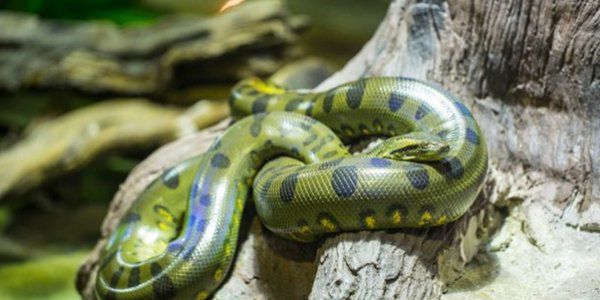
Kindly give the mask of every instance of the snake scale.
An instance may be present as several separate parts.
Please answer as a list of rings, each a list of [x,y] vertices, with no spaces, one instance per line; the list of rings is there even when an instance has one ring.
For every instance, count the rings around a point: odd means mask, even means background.
[[[470,111],[455,97],[437,85],[413,79],[392,77],[372,77],[345,84],[321,93],[305,93],[289,90],[259,79],[244,80],[233,88],[229,103],[235,121],[204,155],[192,158],[168,170],[140,195],[109,239],[101,258],[96,284],[96,296],[105,299],[202,299],[210,296],[223,280],[230,267],[236,247],[241,216],[247,198],[252,194],[258,215],[268,229],[286,238],[307,242],[330,232],[436,226],[455,220],[466,212],[480,190],[487,171],[487,149],[479,128]],[[367,136],[389,137],[365,153],[351,155],[343,145]]]

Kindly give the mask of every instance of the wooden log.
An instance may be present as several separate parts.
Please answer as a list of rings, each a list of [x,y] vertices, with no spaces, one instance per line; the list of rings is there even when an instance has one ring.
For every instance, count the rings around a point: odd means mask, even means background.
[[[20,193],[36,187],[42,183],[61,175],[81,169],[99,157],[112,151],[121,151],[161,145],[214,124],[225,118],[229,112],[227,104],[223,101],[215,101],[203,100],[187,109],[176,108],[159,105],[142,98],[118,99],[108,100],[73,111],[54,119],[40,122],[31,126],[24,138],[10,147],[0,152],[0,199],[8,193]]]
[[[109,22],[66,22],[42,20],[33,15],[5,11],[0,13],[0,67],[0,89],[12,91],[27,88],[69,88],[90,93],[126,95],[157,95],[173,89],[179,89],[201,83],[214,82],[232,82],[251,75],[270,75],[285,63],[300,54],[295,46],[298,31],[306,27],[308,21],[305,17],[288,15],[280,0],[261,0],[243,5],[211,17],[185,16],[179,15],[166,17],[151,25],[120,28]]]

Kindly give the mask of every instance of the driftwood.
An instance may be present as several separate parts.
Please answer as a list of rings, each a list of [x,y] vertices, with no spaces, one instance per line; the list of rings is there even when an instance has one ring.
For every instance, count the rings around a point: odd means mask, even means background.
[[[148,26],[120,28],[110,22],[64,22],[41,20],[33,15],[10,12],[0,12],[0,73],[0,89],[14,90],[26,88],[72,88],[86,92],[125,95],[151,95],[200,83],[225,81],[234,82],[246,76],[271,74],[299,53],[293,46],[297,38],[297,31],[308,25],[305,17],[287,15],[280,0],[262,0],[231,9],[221,14],[207,18],[192,16],[171,16]]]
[[[382,75],[410,76],[438,82],[457,95],[471,108],[487,137],[491,158],[491,167],[486,186],[471,210],[458,221],[438,229],[348,233],[328,238],[319,244],[301,245],[275,237],[254,222],[249,233],[243,233],[239,252],[230,277],[215,295],[216,299],[244,298],[379,299],[383,298],[416,299],[456,298],[531,299],[600,298],[597,267],[600,255],[600,158],[593,153],[600,153],[600,105],[600,3],[590,1],[556,3],[550,0],[435,1],[395,0],[374,36],[346,67],[323,83],[318,89],[325,89],[360,77]],[[116,197],[102,230],[102,237],[106,237],[140,190],[162,170],[184,156],[202,152],[226,125],[221,125],[158,151],[132,173]],[[97,254],[95,250],[81,268],[78,278],[78,288],[86,298],[90,297]],[[316,265],[309,263],[316,248]],[[105,242],[100,239],[97,249]]]
[[[108,100],[73,111],[51,120],[43,121],[33,125],[24,138],[12,146],[0,152],[0,199],[9,192],[23,192],[53,178],[82,168],[100,156],[112,151],[157,146],[189,134],[216,123],[227,116],[229,111],[225,101],[201,101],[186,110],[154,104],[145,98]]]
[[[36,187],[51,179],[83,168],[91,162],[109,152],[146,148],[160,145],[194,133],[227,117],[229,110],[225,100],[218,101],[202,100],[187,109],[177,108],[155,104],[143,98],[119,99],[108,100],[67,113],[54,119],[34,123],[22,139],[10,147],[0,152],[0,198],[9,193],[21,193]],[[315,86],[333,72],[331,67],[322,59],[308,58],[287,64],[272,76],[271,80],[281,83],[294,82],[298,87]]]

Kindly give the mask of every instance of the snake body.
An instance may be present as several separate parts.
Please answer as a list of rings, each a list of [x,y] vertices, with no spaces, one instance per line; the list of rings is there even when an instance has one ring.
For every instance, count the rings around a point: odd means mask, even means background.
[[[480,190],[487,171],[487,149],[479,128],[470,111],[454,96],[436,85],[413,79],[386,77],[374,77],[351,82],[322,93],[299,93],[256,79],[244,80],[233,89],[230,104],[235,121],[205,154],[191,159],[167,171],[144,191],[112,235],[102,254],[96,285],[97,297],[109,299],[125,299],[206,298],[217,288],[230,268],[237,242],[239,226],[244,205],[252,190],[257,212],[264,225],[281,236],[300,241],[311,241],[328,232],[434,226],[455,220],[466,212]],[[390,137],[364,154],[350,155],[344,144],[366,136],[385,136]]]

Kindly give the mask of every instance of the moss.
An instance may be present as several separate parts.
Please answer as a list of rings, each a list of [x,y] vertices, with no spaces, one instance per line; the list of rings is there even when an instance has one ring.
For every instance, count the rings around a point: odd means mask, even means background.
[[[28,261],[16,263],[4,264],[0,268],[0,299],[78,299],[80,298],[75,289],[74,284],[75,275],[78,267],[83,260],[87,252],[86,251],[77,252],[57,255],[51,255]]]
[[[44,18],[63,19],[81,19],[86,20],[97,19],[110,20],[120,24],[141,24],[153,21],[160,13],[144,7],[142,2],[138,0],[89,0],[85,1],[75,0],[9,0],[4,2],[0,1],[0,8],[34,13]]]

